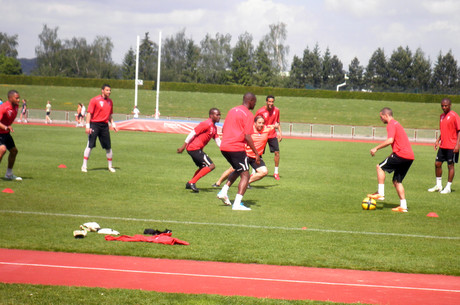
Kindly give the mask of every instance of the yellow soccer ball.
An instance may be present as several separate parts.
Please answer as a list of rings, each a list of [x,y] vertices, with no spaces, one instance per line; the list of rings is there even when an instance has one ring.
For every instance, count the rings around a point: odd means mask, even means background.
[[[375,210],[377,205],[376,201],[374,199],[367,197],[363,199],[362,204],[362,209],[367,210]]]

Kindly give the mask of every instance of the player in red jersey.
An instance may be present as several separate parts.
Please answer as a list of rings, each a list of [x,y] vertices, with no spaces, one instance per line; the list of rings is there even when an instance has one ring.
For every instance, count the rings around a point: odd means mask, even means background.
[[[428,190],[430,192],[438,191],[442,194],[446,194],[451,193],[451,186],[455,173],[454,164],[458,163],[460,142],[460,118],[458,114],[451,110],[451,99],[446,98],[441,101],[441,106],[443,113],[440,117],[440,134],[434,145],[435,150],[439,147],[435,163],[436,185]],[[448,165],[448,181],[446,187],[442,190],[442,164],[445,160]]]
[[[279,165],[280,155],[279,144],[282,140],[282,134],[280,124],[280,113],[278,108],[273,105],[275,100],[274,96],[270,95],[266,99],[266,105],[258,110],[254,116],[262,115],[265,121],[265,126],[273,125],[277,125],[278,135],[274,128],[269,134],[268,142],[271,153],[274,153],[274,161],[275,165],[274,172],[274,178],[278,180],[280,179],[279,174]]]
[[[384,200],[384,190],[385,172],[390,173],[394,171],[393,182],[395,188],[400,199],[400,206],[392,209],[392,211],[399,212],[407,212],[407,203],[405,197],[405,191],[402,182],[413,162],[414,156],[408,137],[403,128],[393,117],[393,111],[389,108],[385,107],[380,112],[380,117],[382,122],[387,125],[387,139],[383,142],[370,150],[370,153],[373,157],[377,151],[389,145],[392,145],[392,154],[379,164],[376,166],[378,182],[378,192],[372,194],[368,194],[368,197],[380,200]]]
[[[98,137],[102,148],[106,150],[106,155],[108,162],[108,169],[111,173],[116,171],[112,165],[112,155],[111,142],[108,122],[110,122],[115,132],[118,130],[112,118],[113,110],[113,101],[109,98],[111,93],[111,87],[105,83],[101,89],[101,94],[91,99],[88,107],[86,119],[86,132],[88,135],[88,142],[84,154],[83,164],[81,168],[81,172],[87,172],[87,164],[91,151],[96,145],[96,140]]]
[[[8,93],[8,100],[0,105],[0,163],[7,150],[9,151],[7,170],[5,176],[6,179],[19,181],[23,178],[14,175],[12,170],[18,153],[18,149],[16,148],[15,143],[10,133],[14,131],[11,125],[12,125],[17,115],[20,98],[19,93],[15,90],[10,90]]]
[[[255,154],[249,146],[246,146],[246,153],[248,157],[249,163],[253,168],[255,172],[250,177],[248,184],[248,188],[251,183],[259,180],[266,176],[268,172],[267,168],[262,158],[263,153],[268,140],[268,135],[277,125],[273,125],[265,126],[264,122],[265,122],[264,118],[260,114],[254,118],[254,132],[251,136],[253,140],[254,145],[258,152],[260,157],[260,162],[258,165],[255,161]],[[226,170],[215,184],[213,184],[213,187],[219,187],[222,182],[235,170],[231,167]]]
[[[241,202],[249,181],[249,170],[248,158],[244,147],[248,145],[255,154],[256,163],[260,164],[260,157],[254,145],[251,135],[253,132],[253,121],[254,117],[250,110],[254,109],[257,99],[253,93],[246,93],[243,98],[243,104],[232,109],[228,113],[224,121],[222,142],[220,148],[222,154],[227,160],[235,171],[229,177],[227,182],[216,196],[220,199],[227,205],[231,205],[233,210],[251,210]],[[238,192],[232,205],[228,197],[227,193],[229,188],[239,176],[241,178],[238,187]]]
[[[204,153],[203,149],[211,139],[214,139],[219,147],[221,142],[217,132],[217,128],[215,124],[220,121],[221,114],[219,109],[215,108],[211,108],[209,111],[209,118],[196,126],[189,134],[185,140],[185,142],[181,147],[177,149],[177,153],[182,153],[185,148],[192,158],[198,168],[191,180],[186,183],[186,189],[191,189],[195,192],[199,192],[199,190],[196,186],[196,182],[210,172],[215,169],[215,165],[206,153]]]

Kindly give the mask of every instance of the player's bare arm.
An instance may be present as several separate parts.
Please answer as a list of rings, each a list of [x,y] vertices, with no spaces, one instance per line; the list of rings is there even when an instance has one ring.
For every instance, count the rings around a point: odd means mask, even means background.
[[[258,164],[260,164],[260,157],[257,150],[255,146],[252,138],[251,135],[246,134],[245,137],[246,142],[247,144],[251,149],[254,152],[257,165]]]
[[[388,138],[383,142],[370,150],[370,154],[373,156],[375,156],[375,153],[379,150],[390,145],[394,142],[394,139],[392,138]]]

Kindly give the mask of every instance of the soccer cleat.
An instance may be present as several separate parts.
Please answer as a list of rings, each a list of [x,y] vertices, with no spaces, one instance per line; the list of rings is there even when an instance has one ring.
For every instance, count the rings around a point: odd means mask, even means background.
[[[441,192],[440,190],[440,194],[446,194],[451,193],[451,189],[446,187],[447,188],[444,188]]]
[[[15,174],[10,174],[12,175],[5,175],[5,178],[9,180],[22,181],[22,178],[14,175]]]
[[[442,187],[437,185],[433,187],[428,189],[428,192],[440,192],[442,191]]]
[[[232,210],[248,211],[249,211],[252,209],[243,205],[245,204],[242,203],[238,205],[234,205],[232,206]]]
[[[108,167],[108,170],[113,173],[116,172],[115,168],[111,167]]]
[[[227,195],[220,194],[222,193],[220,191],[217,195],[217,198],[221,200],[222,200],[222,202],[226,205],[227,205],[231,206],[232,204],[229,199]]]
[[[188,182],[187,181],[185,188],[186,189],[191,189],[190,183]]]
[[[379,200],[383,201],[385,199],[384,195],[381,195],[377,192],[373,194],[368,194],[367,197],[368,197],[375,200]]]
[[[400,206],[399,206],[395,208],[392,208],[392,211],[396,212],[400,212],[407,213],[408,211],[408,210],[403,208]]]
[[[191,188],[193,192],[198,193],[199,191],[199,189],[197,188],[195,183],[191,183],[189,184],[190,186],[190,190]]]
[[[211,186],[215,188],[217,188],[221,186],[215,183]]]
[[[280,180],[280,178],[279,174],[275,174],[273,175],[276,180]]]
[[[81,171],[86,173],[87,171],[87,167],[83,166],[81,167]]]

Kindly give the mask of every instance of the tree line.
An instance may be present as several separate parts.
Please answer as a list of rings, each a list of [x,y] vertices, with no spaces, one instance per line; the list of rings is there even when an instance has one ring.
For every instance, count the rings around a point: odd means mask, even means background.
[[[232,35],[217,33],[213,36],[208,34],[197,44],[193,39],[187,37],[184,29],[162,40],[161,61],[161,81],[220,84],[228,85],[233,84],[252,86],[298,88],[335,90],[338,84],[346,83],[342,90],[357,90],[426,93],[457,94],[460,90],[460,68],[451,51],[446,54],[440,53],[433,64],[420,47],[414,52],[407,47],[399,47],[387,56],[383,48],[379,48],[374,52],[365,66],[355,56],[346,69],[340,59],[327,48],[322,52],[317,44],[310,49],[308,45],[301,56],[295,55],[290,65],[286,62],[290,47],[286,45],[287,32],[285,23],[270,24],[267,34],[258,42],[254,42],[253,36],[247,32],[239,35],[234,46],[231,45]],[[86,78],[135,79],[135,50],[131,47],[125,54],[121,66],[112,61],[113,44],[109,36],[97,36],[91,44],[84,38],[60,39],[58,35],[58,27],[52,28],[44,25],[39,37],[39,44],[35,49],[37,65],[31,74],[42,76],[57,76]],[[147,31],[141,40],[139,51],[139,78],[145,80],[156,80],[159,47],[157,43],[153,42]],[[17,58],[18,35],[9,35],[0,32],[0,73],[9,74],[22,74],[21,66]]]

